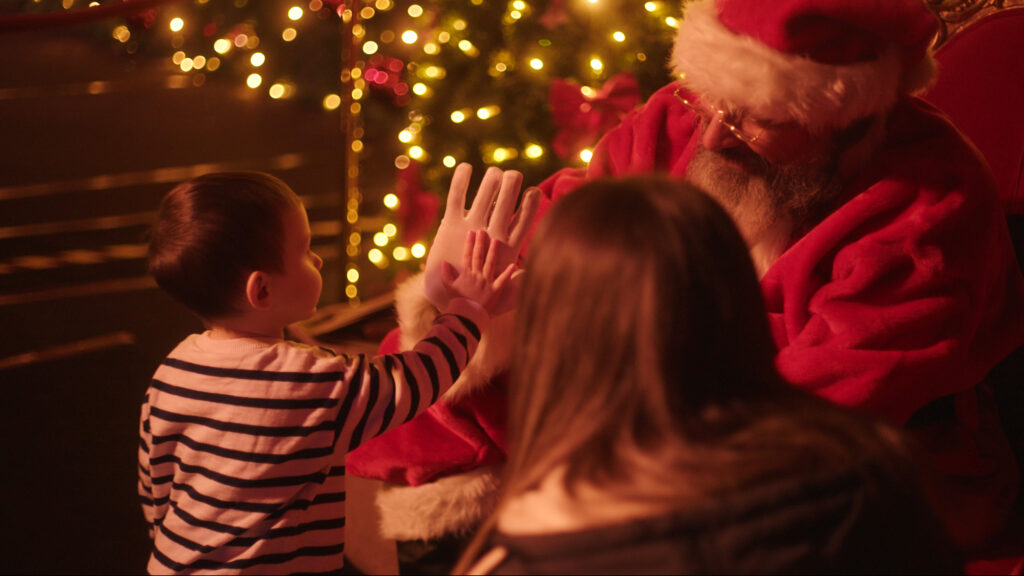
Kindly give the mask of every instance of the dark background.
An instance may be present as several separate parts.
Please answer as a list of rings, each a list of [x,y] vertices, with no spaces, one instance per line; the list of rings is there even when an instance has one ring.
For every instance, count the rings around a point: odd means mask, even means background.
[[[184,335],[202,328],[198,320],[159,291],[145,273],[144,233],[162,195],[179,181],[203,172],[222,169],[264,170],[285,179],[307,203],[316,249],[325,259],[323,307],[344,301],[344,240],[352,230],[345,221],[345,146],[339,115],[270,98],[232,83],[209,81],[199,86],[163,59],[125,58],[73,28],[0,33],[0,335],[0,389],[4,396],[0,426],[3,481],[0,508],[0,573],[143,573],[150,546],[136,490],[139,406],[151,373],[164,356]]]

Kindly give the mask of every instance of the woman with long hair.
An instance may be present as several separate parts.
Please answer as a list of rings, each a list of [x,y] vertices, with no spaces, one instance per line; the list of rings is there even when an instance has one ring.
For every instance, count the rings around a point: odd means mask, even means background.
[[[789,387],[774,369],[775,351],[757,278],[744,241],[723,208],[699,190],[678,180],[652,176],[590,182],[555,205],[540,225],[531,245],[518,309],[509,412],[509,456],[499,505],[464,553],[456,573],[578,573],[955,572],[961,570],[929,508],[909,448],[897,430]]]

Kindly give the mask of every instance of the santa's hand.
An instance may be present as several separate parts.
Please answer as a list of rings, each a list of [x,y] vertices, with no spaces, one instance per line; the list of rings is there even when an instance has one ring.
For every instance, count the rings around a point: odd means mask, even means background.
[[[515,213],[515,206],[522,184],[522,174],[516,171],[503,171],[495,167],[488,168],[481,182],[471,208],[466,212],[465,200],[472,171],[471,165],[463,163],[456,167],[450,188],[445,213],[428,254],[425,271],[425,293],[429,301],[440,309],[445,308],[449,299],[442,280],[443,263],[447,262],[461,271],[463,251],[468,231],[475,229],[485,229],[490,238],[499,242],[495,268],[501,270],[516,262],[520,250],[536,215],[539,202],[539,189],[533,188],[527,190],[519,211]],[[497,308],[497,314],[514,308],[522,272],[516,271]]]

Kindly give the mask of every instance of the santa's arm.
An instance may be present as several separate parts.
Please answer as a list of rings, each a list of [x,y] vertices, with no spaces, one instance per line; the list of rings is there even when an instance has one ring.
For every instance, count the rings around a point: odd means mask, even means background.
[[[863,408],[901,424],[930,401],[972,388],[1008,353],[1024,343],[1024,287],[1011,250],[1000,211],[994,206],[986,178],[970,174],[946,174],[918,186],[924,166],[909,166],[909,173],[883,179],[847,203],[786,252],[762,280],[769,312],[779,347],[778,368],[790,382],[840,404]],[[941,183],[945,180],[962,184],[951,189]]]

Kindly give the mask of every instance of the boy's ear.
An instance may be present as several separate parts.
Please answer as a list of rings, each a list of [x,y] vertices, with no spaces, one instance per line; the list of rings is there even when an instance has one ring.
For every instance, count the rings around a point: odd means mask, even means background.
[[[256,310],[264,310],[270,307],[270,295],[269,278],[266,273],[257,270],[250,273],[246,283],[245,292],[247,302]]]

